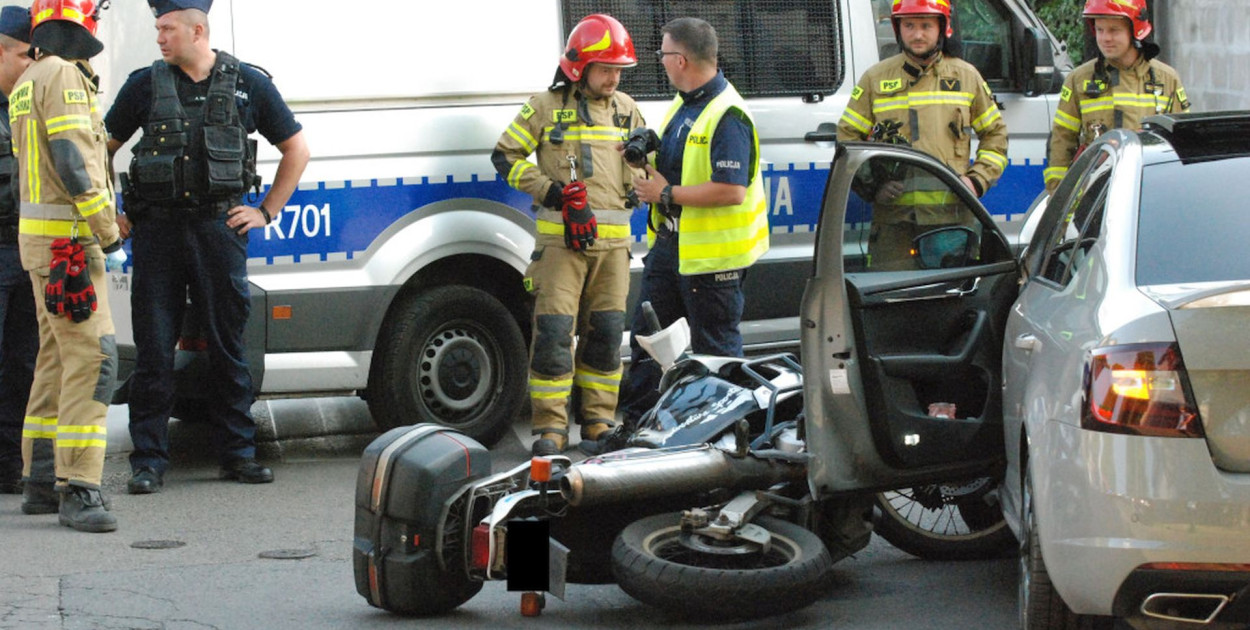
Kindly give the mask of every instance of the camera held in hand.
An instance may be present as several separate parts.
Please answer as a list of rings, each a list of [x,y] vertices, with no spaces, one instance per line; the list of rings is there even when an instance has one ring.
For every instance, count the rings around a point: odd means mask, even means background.
[[[647,155],[660,147],[660,140],[656,132],[648,128],[640,127],[631,132],[624,144],[623,156],[627,163],[635,167],[641,167],[645,165]]]

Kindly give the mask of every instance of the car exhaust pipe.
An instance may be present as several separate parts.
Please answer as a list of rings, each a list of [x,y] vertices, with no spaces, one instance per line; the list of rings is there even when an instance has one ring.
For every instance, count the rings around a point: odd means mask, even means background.
[[[795,457],[762,458],[755,455],[735,456],[709,445],[672,451],[651,451],[635,453],[623,453],[616,457],[608,456],[601,460],[581,463],[570,468],[560,481],[560,490],[565,500],[572,506],[596,505],[707,491],[723,488],[733,490],[763,489],[784,481],[800,481],[806,478],[806,459]]]
[[[1156,593],[1146,597],[1141,606],[1141,612],[1148,617],[1168,621],[1202,625],[1211,624],[1230,601],[1230,596],[1219,594],[1167,593]]]

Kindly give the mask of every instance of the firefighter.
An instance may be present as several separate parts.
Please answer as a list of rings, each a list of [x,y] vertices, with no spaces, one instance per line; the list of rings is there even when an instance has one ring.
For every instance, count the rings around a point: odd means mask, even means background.
[[[1139,129],[1144,118],[1157,114],[1183,112],[1191,107],[1175,69],[1155,59],[1160,49],[1155,43],[1142,41],[1152,32],[1145,0],[1087,0],[1083,13],[1089,35],[1096,39],[1098,58],[1087,61],[1069,74],[1061,91],[1048,145],[1048,165],[1044,172],[1047,192],[1053,192],[1078,154],[1078,148],[1087,145],[1105,131],[1115,128]]]
[[[255,398],[244,336],[251,303],[246,265],[249,231],[267,226],[288,202],[310,157],[301,127],[266,73],[210,46],[208,15],[212,0],[150,0],[162,59],[129,75],[106,117],[109,154],[113,154],[139,129],[144,130],[133,152],[121,226],[131,234],[134,265],[131,305],[136,357],[129,398],[132,476],[126,487],[130,495],[160,492],[169,463],[168,422],[175,400],[175,350],[189,293],[191,315],[204,325],[209,366],[206,388],[211,395],[207,408],[215,433],[220,478],[250,484],[272,483],[273,472],[255,459],[256,425],[250,411]],[[259,192],[254,143],[247,135],[258,130],[281,154],[273,183],[255,205],[243,204],[245,194]]]
[[[492,155],[493,165],[510,186],[533,196],[537,225],[536,246],[524,279],[527,291],[535,297],[529,378],[535,456],[561,453],[568,444],[568,408],[571,397],[578,401],[575,411],[584,450],[597,453],[597,439],[614,425],[621,375],[620,346],[629,281],[631,190],[633,171],[618,151],[631,132],[645,124],[634,100],[617,89],[622,69],[634,66],[637,60],[630,35],[616,19],[602,13],[585,17],[571,32],[551,86],[528,101],[501,136]],[[536,164],[526,158],[536,153]]]
[[[100,7],[92,0],[36,0],[31,7],[34,61],[19,78],[10,98],[11,125],[20,176],[19,244],[23,266],[30,272],[37,308],[40,342],[22,437],[25,485],[23,511],[29,513],[51,512],[56,504],[60,523],[85,532],[105,532],[117,529],[117,519],[109,512],[100,491],[106,445],[106,412],[113,393],[117,361],[105,270],[119,270],[126,257],[117,227],[103,123],[98,106],[97,78],[88,60],[104,48],[95,35]]]
[[[996,183],[1007,165],[1007,129],[988,85],[974,66],[950,54],[953,32],[949,0],[894,0],[890,16],[901,52],[869,68],[860,79],[839,122],[837,136],[840,141],[884,141],[908,145],[933,156],[959,174],[963,184],[980,197]],[[874,215],[869,241],[869,265],[878,269],[915,268],[909,252],[912,240],[919,232],[948,222],[958,204],[932,176],[916,175],[920,169],[908,169],[910,177],[881,183],[874,197]],[[975,161],[970,157],[971,135],[975,133],[979,141]]]
[[[23,463],[21,452],[21,436],[38,346],[38,327],[30,277],[22,267],[18,245],[19,203],[16,163],[12,150],[7,98],[22,72],[29,66],[30,14],[28,8],[7,6],[0,10],[0,494],[20,494]]]

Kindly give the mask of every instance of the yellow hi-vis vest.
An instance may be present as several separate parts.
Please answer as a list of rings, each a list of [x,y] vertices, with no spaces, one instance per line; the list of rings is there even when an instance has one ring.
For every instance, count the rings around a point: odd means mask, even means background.
[[[751,265],[769,248],[769,227],[764,189],[759,167],[759,146],[758,133],[742,98],[730,84],[723,92],[712,99],[700,114],[689,131],[683,154],[682,187],[712,181],[711,138],[724,114],[732,108],[740,111],[751,121],[754,156],[746,196],[742,204],[720,207],[701,207],[683,206],[679,230],[679,274],[693,275],[742,269]],[[648,230],[648,245],[654,245],[655,235],[650,226],[662,224],[664,218],[653,204]],[[678,94],[666,115],[661,129],[667,129],[669,122],[684,102]]]

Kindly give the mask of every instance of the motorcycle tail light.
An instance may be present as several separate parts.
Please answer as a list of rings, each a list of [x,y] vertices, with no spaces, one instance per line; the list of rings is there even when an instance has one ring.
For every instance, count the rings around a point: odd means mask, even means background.
[[[486,524],[480,524],[472,529],[471,550],[471,564],[472,568],[480,571],[486,571],[490,562],[490,553],[491,549],[490,540],[490,526]]]
[[[552,461],[544,457],[535,457],[531,459],[530,479],[535,482],[543,483],[551,481],[552,471]]]
[[[1179,347],[1174,343],[1132,344],[1095,349],[1086,363],[1084,397],[1082,408],[1082,427],[1087,430],[1159,437],[1204,437],[1204,432],[1191,391]]]

